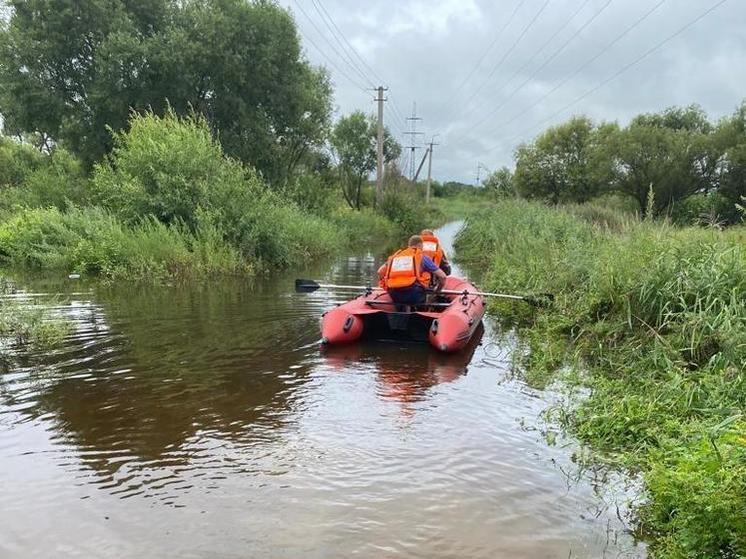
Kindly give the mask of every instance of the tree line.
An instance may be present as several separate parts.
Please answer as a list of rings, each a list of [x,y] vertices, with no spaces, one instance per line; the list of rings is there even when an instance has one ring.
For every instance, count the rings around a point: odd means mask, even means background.
[[[333,121],[333,87],[326,69],[311,65],[303,53],[293,14],[269,0],[8,0],[6,18],[0,18],[0,120],[5,138],[13,138],[47,153],[63,148],[79,160],[85,174],[111,154],[117,133],[127,130],[133,114],[194,116],[204,119],[226,155],[257,171],[272,190],[287,192],[297,202],[319,205],[320,198],[333,197],[357,210],[373,202],[366,193],[368,175],[375,169],[376,128],[371,116],[358,111]],[[387,129],[384,152],[392,186],[401,178],[394,165],[402,149]],[[321,178],[324,184],[306,179],[310,174]]]
[[[621,194],[635,201],[640,214],[666,215],[685,220],[695,220],[706,214],[721,221],[734,222],[740,218],[738,205],[746,194],[746,101],[732,114],[714,123],[699,106],[672,107],[660,112],[637,115],[627,126],[605,122],[597,123],[584,116],[576,116],[557,126],[548,129],[531,142],[522,144],[515,150],[515,172],[503,167],[485,180],[485,186],[497,196],[516,195],[530,199],[539,199],[555,204],[586,201],[608,194]]]

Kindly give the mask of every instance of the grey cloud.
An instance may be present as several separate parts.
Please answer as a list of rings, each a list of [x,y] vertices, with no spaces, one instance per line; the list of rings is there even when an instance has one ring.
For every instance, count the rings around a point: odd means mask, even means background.
[[[526,114],[508,125],[500,126],[540,98],[655,5],[654,0],[615,0],[554,59],[492,116],[486,117],[516,86],[528,78],[551,54],[608,0],[590,0],[565,29],[530,64],[526,64],[539,47],[583,4],[583,0],[552,0],[525,36],[485,85],[473,94],[545,1],[525,0],[512,21],[477,71],[461,90],[456,91],[521,0],[376,0],[367,3],[344,0],[320,0],[343,33],[390,89],[386,123],[403,140],[400,120],[395,116],[392,103],[403,113],[410,113],[413,101],[423,119],[420,129],[428,135],[441,133],[433,167],[437,179],[473,181],[477,160],[492,168],[512,164],[512,152],[518,143],[529,139],[545,127],[582,112],[597,120],[617,120],[623,123],[637,113],[661,110],[667,106],[698,103],[715,119],[732,112],[746,96],[743,70],[746,66],[746,2],[730,0],[637,65],[542,126],[537,125],[715,4],[715,0],[668,0],[611,49]],[[328,64],[322,55],[304,39],[304,47],[311,62],[328,66],[334,82],[337,115],[357,109],[373,111],[372,92],[363,92]],[[336,56],[298,9],[295,0],[282,0],[295,14],[300,29],[352,76],[353,71]],[[311,0],[297,0],[330,41],[334,42]]]

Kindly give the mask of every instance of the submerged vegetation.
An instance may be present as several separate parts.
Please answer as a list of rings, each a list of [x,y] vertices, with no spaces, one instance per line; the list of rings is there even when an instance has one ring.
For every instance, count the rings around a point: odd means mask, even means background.
[[[641,528],[654,538],[653,552],[660,557],[738,557],[746,555],[746,231],[742,226],[725,230],[676,227],[603,206],[549,207],[521,200],[507,200],[470,218],[456,245],[461,259],[476,269],[485,269],[484,287],[494,290],[556,294],[554,307],[536,310],[496,301],[491,310],[521,330],[530,349],[524,368],[531,381],[544,384],[558,378],[590,387],[590,395],[570,409],[555,410],[570,430],[607,460],[642,471],[650,500],[641,511]]]
[[[15,292],[15,286],[4,278],[0,278],[0,359],[10,350],[16,348],[35,350],[44,350],[61,343],[70,330],[69,324],[64,320],[51,316],[48,310],[42,306],[18,303],[12,296]]]

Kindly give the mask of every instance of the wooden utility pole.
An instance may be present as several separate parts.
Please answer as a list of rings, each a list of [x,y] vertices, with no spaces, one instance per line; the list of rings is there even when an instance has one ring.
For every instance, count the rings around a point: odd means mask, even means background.
[[[377,95],[376,100],[378,104],[377,139],[377,156],[376,179],[376,206],[380,207],[383,201],[383,183],[384,161],[384,130],[383,117],[384,113],[383,104],[385,100],[384,95],[385,88],[382,86],[377,87]]]
[[[433,146],[438,144],[434,143],[435,136],[433,136],[429,145],[428,152],[429,156],[428,161],[428,171],[426,191],[426,204],[429,204],[430,200],[431,188],[431,180],[432,162]]]

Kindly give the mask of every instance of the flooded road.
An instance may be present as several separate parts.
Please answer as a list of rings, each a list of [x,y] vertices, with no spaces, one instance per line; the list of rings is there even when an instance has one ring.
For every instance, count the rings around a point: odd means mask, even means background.
[[[74,321],[75,331],[64,347],[50,355],[9,360],[0,373],[0,557],[207,558],[350,558],[416,557],[429,558],[554,558],[643,557],[645,549],[628,535],[607,480],[594,482],[570,461],[574,446],[547,445],[540,416],[553,395],[530,389],[510,373],[510,342],[499,341],[489,320],[476,342],[459,355],[441,356],[426,346],[370,344],[320,351],[317,319],[323,310],[346,299],[349,293],[293,294],[293,274],[250,284],[235,280],[196,286],[103,286],[65,280],[22,282],[27,300],[55,298],[55,311]],[[374,276],[378,261],[369,254],[339,260],[321,279],[341,283],[365,282]],[[449,225],[440,234],[450,244],[457,225]]]

